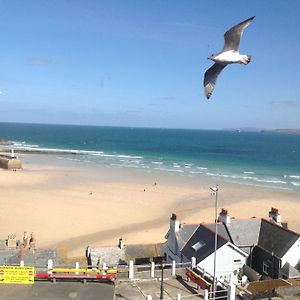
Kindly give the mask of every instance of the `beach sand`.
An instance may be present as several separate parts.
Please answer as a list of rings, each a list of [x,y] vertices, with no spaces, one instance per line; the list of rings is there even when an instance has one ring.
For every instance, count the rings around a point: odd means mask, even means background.
[[[14,172],[0,169],[0,205],[1,209],[0,220],[0,238],[5,239],[9,233],[16,235],[21,240],[24,230],[28,233],[34,232],[38,248],[53,247],[67,247],[69,255],[83,255],[87,244],[93,247],[117,245],[118,240],[121,236],[126,244],[164,242],[164,237],[168,229],[171,213],[175,212],[183,223],[214,222],[214,196],[210,195],[209,186],[220,185],[218,209],[224,208],[228,209],[230,216],[237,218],[249,218],[254,216],[268,218],[268,212],[272,206],[279,209],[283,221],[287,221],[290,229],[300,232],[300,220],[298,215],[300,210],[300,197],[299,193],[218,182],[212,179],[209,181],[175,175],[168,175],[153,171],[130,170],[101,166],[94,166],[81,163],[62,160],[58,160],[50,155],[27,155],[22,156],[23,164],[23,170]]]

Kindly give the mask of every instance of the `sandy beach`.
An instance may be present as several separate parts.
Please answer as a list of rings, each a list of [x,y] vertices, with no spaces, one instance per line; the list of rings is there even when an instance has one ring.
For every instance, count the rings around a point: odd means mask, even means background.
[[[155,242],[163,242],[169,225],[169,218],[172,212],[176,212],[183,223],[214,222],[214,197],[210,195],[209,187],[220,184],[219,201],[219,206],[228,209],[230,216],[237,218],[262,217],[267,218],[271,207],[279,208],[283,221],[287,221],[290,229],[300,232],[300,222],[298,214],[300,210],[300,194],[289,191],[275,190],[204,180],[200,181],[194,178],[182,177],[178,175],[168,175],[157,172],[123,169],[101,166],[91,166],[70,161],[58,160],[50,155],[27,155],[20,156],[23,161],[23,170],[15,172],[0,169],[0,186],[1,190],[0,201],[1,212],[0,217],[1,226],[0,231],[1,239],[5,239],[9,233],[17,235],[18,239],[22,237],[24,231],[29,233],[34,232],[37,242],[37,247],[62,246],[67,248],[69,255],[82,255],[87,244],[93,247],[101,246],[116,245],[120,236],[128,244]]]

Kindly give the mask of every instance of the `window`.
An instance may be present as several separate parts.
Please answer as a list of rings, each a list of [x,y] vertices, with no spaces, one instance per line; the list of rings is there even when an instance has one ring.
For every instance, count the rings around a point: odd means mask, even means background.
[[[267,276],[269,273],[269,266],[267,264],[263,263],[263,271]]]
[[[193,245],[192,248],[194,251],[198,251],[199,250],[206,245],[205,242],[201,241],[199,241]]]
[[[283,274],[281,275],[282,279],[287,279],[289,278],[285,275]]]

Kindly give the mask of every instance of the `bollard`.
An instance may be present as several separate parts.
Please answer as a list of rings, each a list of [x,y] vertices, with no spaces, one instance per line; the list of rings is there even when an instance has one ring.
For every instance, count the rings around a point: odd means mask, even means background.
[[[134,261],[130,260],[129,265],[129,279],[133,279],[134,277],[134,267],[133,262]]]
[[[204,292],[204,300],[208,300],[209,298],[209,294],[207,289],[205,289]]]
[[[155,276],[155,263],[153,262],[151,262],[151,278],[154,278]]]
[[[75,269],[79,269],[79,262],[76,262],[75,265]],[[76,275],[79,275],[79,272],[75,272]]]
[[[181,300],[181,294],[178,293],[176,299],[177,300]]]
[[[47,264],[48,274],[52,274],[53,264],[53,260],[51,259],[49,259]]]
[[[106,275],[106,272],[108,268],[106,263],[104,262],[103,261],[102,270],[102,274],[105,275]]]
[[[235,296],[236,288],[235,284],[231,283],[228,285],[227,292],[228,290],[227,296],[227,300],[235,300]]]
[[[24,267],[24,260],[21,260],[20,263],[20,267]]]
[[[193,257],[191,259],[191,264],[192,268],[195,268],[196,266],[196,259],[197,258]]]
[[[172,262],[172,274],[170,275],[175,276],[176,274],[176,263],[174,259]]]

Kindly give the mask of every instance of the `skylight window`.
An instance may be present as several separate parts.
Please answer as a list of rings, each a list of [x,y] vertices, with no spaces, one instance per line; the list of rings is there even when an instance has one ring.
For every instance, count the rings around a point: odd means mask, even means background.
[[[205,242],[201,241],[199,241],[193,245],[192,248],[194,251],[198,251],[199,250],[206,245]]]

